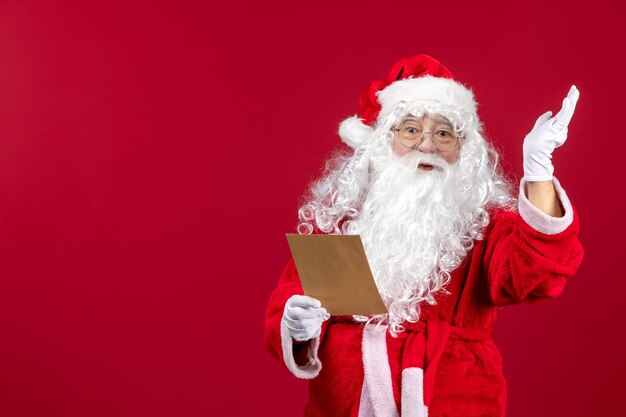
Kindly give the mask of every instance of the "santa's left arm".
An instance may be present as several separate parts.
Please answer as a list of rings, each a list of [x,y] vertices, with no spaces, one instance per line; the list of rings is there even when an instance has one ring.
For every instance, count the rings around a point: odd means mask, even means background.
[[[579,96],[579,90],[573,85],[563,103],[562,109],[553,118],[550,110],[538,118],[533,129],[525,138],[523,147],[524,161],[524,175],[522,189],[525,197],[540,211],[552,217],[563,217],[562,207],[559,203],[558,193],[552,181],[554,169],[551,160],[553,151],[567,140],[568,126],[574,112]]]
[[[546,214],[533,205],[524,194],[524,181],[522,181],[518,202],[519,213],[506,210],[499,210],[493,214],[484,242],[483,267],[491,300],[497,306],[537,301],[558,296],[563,290],[569,278],[575,274],[583,258],[583,249],[578,238],[579,226],[577,214],[557,179],[553,178],[554,186],[564,212],[563,217],[553,217]]]
[[[483,260],[492,301],[498,306],[555,297],[561,293],[568,278],[574,275],[582,260],[583,250],[578,238],[578,219],[567,195],[557,179],[553,177],[554,169],[551,162],[551,155],[555,148],[562,145],[567,137],[567,128],[579,95],[578,91],[573,85],[560,112],[553,118],[550,111],[539,117],[533,129],[526,137],[524,143],[524,177],[521,182],[518,203],[519,214],[506,211],[495,213],[485,241],[486,248]]]

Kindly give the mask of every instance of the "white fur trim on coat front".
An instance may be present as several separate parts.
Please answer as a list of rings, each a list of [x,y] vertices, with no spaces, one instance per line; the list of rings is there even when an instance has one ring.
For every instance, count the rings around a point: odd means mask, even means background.
[[[362,349],[364,373],[364,377],[358,417],[398,417],[398,412],[393,394],[392,381],[387,352],[386,337],[387,326],[378,326],[369,324],[363,329]]]
[[[428,417],[428,408],[424,403],[424,380],[424,373],[423,369],[416,367],[407,368],[402,370],[402,390],[401,399],[402,417]]]

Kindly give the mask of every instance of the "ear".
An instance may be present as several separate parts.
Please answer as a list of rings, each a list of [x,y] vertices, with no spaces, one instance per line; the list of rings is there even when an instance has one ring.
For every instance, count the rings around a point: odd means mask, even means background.
[[[363,145],[368,142],[374,132],[373,128],[363,123],[362,119],[357,116],[353,116],[341,122],[338,133],[344,143],[354,149]]]

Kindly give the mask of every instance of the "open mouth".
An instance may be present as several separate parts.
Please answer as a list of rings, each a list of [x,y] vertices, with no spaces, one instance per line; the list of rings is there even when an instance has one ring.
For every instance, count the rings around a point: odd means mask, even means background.
[[[419,165],[418,163],[418,169],[426,171],[430,171],[434,169],[435,167],[435,166],[428,164],[424,163],[420,163]]]

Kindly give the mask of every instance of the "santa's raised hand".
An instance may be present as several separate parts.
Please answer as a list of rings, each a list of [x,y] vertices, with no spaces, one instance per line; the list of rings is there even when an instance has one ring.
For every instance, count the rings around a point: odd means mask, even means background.
[[[567,138],[568,128],[569,123],[573,115],[579,96],[579,90],[572,85],[567,96],[563,101],[562,109],[553,117],[551,111],[546,112],[538,118],[533,129],[525,138],[523,146],[524,168],[524,180],[529,181],[547,181],[552,180],[554,169],[551,160],[554,149],[562,145]]]

